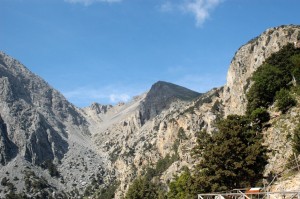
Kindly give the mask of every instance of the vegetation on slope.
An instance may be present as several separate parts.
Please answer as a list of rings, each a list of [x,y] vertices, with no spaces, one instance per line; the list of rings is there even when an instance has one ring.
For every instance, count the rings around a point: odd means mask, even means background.
[[[200,161],[195,170],[193,171],[186,170],[172,182],[169,185],[169,191],[165,198],[175,199],[195,198],[199,192],[214,192],[230,190],[235,188],[257,186],[263,178],[263,173],[266,163],[267,165],[266,147],[262,146],[263,138],[261,134],[264,124],[270,120],[270,116],[267,110],[269,106],[275,103],[276,107],[283,113],[287,112],[290,107],[294,106],[296,102],[291,92],[291,88],[295,88],[300,81],[300,50],[295,48],[291,43],[282,48],[279,52],[273,54],[263,63],[253,75],[252,79],[253,83],[247,94],[247,111],[245,116],[231,115],[219,122],[217,126],[219,131],[211,135],[205,132],[199,132],[197,145],[192,152]],[[299,145],[300,141],[300,126],[295,131],[293,139],[293,149],[296,154],[300,153]],[[145,187],[143,189],[150,190]]]
[[[191,194],[195,197],[196,193],[228,190],[239,187],[246,187],[255,186],[263,177],[264,168],[267,162],[266,152],[266,148],[262,146],[262,137],[261,133],[263,126],[270,118],[267,108],[275,103],[279,111],[283,113],[287,112],[290,107],[294,106],[296,102],[294,98],[290,93],[291,88],[295,88],[300,81],[300,50],[294,48],[293,44],[289,44],[266,60],[253,75],[252,79],[254,83],[247,94],[248,103],[247,106],[247,114],[244,116],[232,115],[221,121],[218,125],[219,132],[210,136],[204,132],[199,133],[198,144],[194,151],[201,159],[195,170],[193,176],[185,172],[173,182],[170,185],[170,191],[168,195],[172,198],[190,198]],[[300,153],[299,145],[300,143],[300,133],[299,126],[295,131],[293,139],[293,149],[296,154]],[[190,189],[177,189],[184,184],[189,185]]]
[[[251,114],[255,109],[260,108],[268,108],[277,98],[278,102],[278,109],[284,112],[287,111],[284,107],[289,107],[289,105],[293,105],[295,102],[286,92],[294,85],[300,82],[300,49],[296,49],[293,44],[288,44],[282,48],[279,52],[272,54],[253,74],[252,79],[254,82],[247,94],[247,98],[248,102],[247,107],[247,114]]]

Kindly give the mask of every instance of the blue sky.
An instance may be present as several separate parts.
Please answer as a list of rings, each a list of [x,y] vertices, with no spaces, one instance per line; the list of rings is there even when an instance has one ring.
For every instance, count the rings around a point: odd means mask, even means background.
[[[148,90],[154,82],[161,80],[168,81],[201,92],[207,91],[214,87],[225,85],[227,70],[235,52],[239,47],[260,34],[268,28],[285,24],[300,24],[300,0],[294,0],[126,0],[0,0],[0,50],[16,58],[32,71],[43,78],[52,86],[63,93],[71,102],[80,107],[88,106],[91,102],[98,102],[104,104],[113,104],[119,101],[128,101],[133,96],[138,95]]]

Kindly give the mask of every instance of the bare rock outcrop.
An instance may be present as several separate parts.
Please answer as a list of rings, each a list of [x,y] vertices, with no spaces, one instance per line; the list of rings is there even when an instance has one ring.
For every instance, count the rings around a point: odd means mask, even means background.
[[[7,132],[7,126],[2,119],[1,114],[0,117],[0,163],[1,165],[5,165],[13,158],[17,155],[18,148],[17,147],[9,138]]]
[[[90,133],[88,127],[88,123],[85,117],[80,110],[66,100],[64,96],[50,86],[42,79],[28,70],[25,66],[6,54],[0,52],[0,158],[0,178],[12,181],[14,177],[24,183],[16,183],[16,189],[20,191],[26,187],[25,183],[26,174],[23,167],[34,170],[45,180],[44,184],[50,183],[49,187],[55,188],[59,192],[66,191],[70,191],[76,188],[83,192],[85,187],[78,182],[81,180],[87,181],[91,176],[101,172],[97,168],[101,168],[105,161],[100,155],[93,160],[91,164],[82,164],[76,163],[76,168],[70,168],[67,172],[64,168],[70,167],[75,158],[83,158],[86,156],[95,156],[94,147],[90,139]],[[50,161],[59,171],[61,179],[54,178],[44,171]],[[94,171],[84,178],[77,174],[81,172],[85,168]],[[100,177],[104,179],[106,175],[106,170]],[[68,180],[63,184],[59,181],[62,179]],[[32,197],[34,197],[34,193],[28,192]],[[1,190],[6,189],[0,185]],[[68,171],[73,170],[72,175]],[[14,169],[13,173],[11,170],[12,166]]]

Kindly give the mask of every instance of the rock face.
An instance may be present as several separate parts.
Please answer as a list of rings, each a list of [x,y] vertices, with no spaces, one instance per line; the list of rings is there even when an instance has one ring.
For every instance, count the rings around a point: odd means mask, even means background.
[[[119,189],[117,191],[116,198],[122,198],[129,186],[131,181],[150,167],[153,168],[156,163],[169,156],[178,156],[173,161],[170,167],[160,179],[165,184],[169,181],[174,178],[174,174],[180,172],[182,167],[186,166],[191,167],[195,161],[191,156],[189,152],[196,143],[196,132],[206,129],[213,130],[215,121],[217,117],[221,117],[223,108],[220,98],[223,89],[215,89],[205,94],[200,95],[187,89],[165,82],[158,82],[152,86],[149,92],[137,97],[129,103],[125,104],[119,104],[109,109],[106,114],[97,113],[89,108],[85,108],[84,111],[87,116],[87,120],[91,124],[90,129],[92,133],[93,140],[101,154],[106,154],[115,172],[116,176],[120,183]],[[146,121],[142,111],[145,110],[145,105],[158,112],[147,119]],[[157,99],[161,99],[164,103],[160,105]],[[195,95],[199,95],[192,101],[190,101]],[[187,94],[185,98],[182,97],[186,92]],[[163,99],[166,95],[168,100]],[[164,89],[162,93],[160,89]],[[153,101],[148,99],[154,99]]]
[[[78,109],[67,101],[60,93],[52,88],[43,80],[31,72],[20,63],[14,59],[1,52],[0,55],[0,146],[0,161],[3,167],[0,167],[1,172],[0,176],[2,179],[4,173],[8,171],[12,164],[18,166],[13,173],[19,174],[18,178],[21,180],[24,176],[22,170],[25,169],[17,165],[25,165],[28,161],[31,165],[29,168],[36,166],[40,167],[49,161],[58,167],[65,164],[65,168],[75,156],[77,158],[89,154],[93,147],[90,140],[90,134],[87,121]],[[91,167],[98,167],[97,165],[102,164],[101,158],[97,158]],[[76,176],[68,183],[71,184],[81,180],[81,176]],[[69,179],[70,176],[62,170],[61,173],[62,178]],[[59,189],[63,189],[57,179],[53,186]],[[17,189],[22,189],[23,184],[19,184]],[[52,180],[48,176],[44,176],[48,181]],[[79,165],[77,170],[73,173],[79,173]]]
[[[2,165],[6,165],[10,160],[16,156],[18,149],[16,145],[8,138],[7,130],[7,126],[2,119],[0,114],[0,164]]]
[[[191,156],[190,152],[196,143],[196,136],[198,131],[205,130],[211,133],[216,132],[216,122],[230,114],[244,114],[246,107],[246,93],[251,85],[251,75],[273,52],[277,52],[283,45],[300,40],[300,26],[283,26],[276,28],[268,29],[263,34],[241,47],[236,53],[229,68],[226,85],[203,94],[169,83],[160,81],[154,84],[148,92],[136,97],[130,103],[120,103],[113,106],[94,103],[89,107],[79,109],[67,101],[59,92],[52,88],[44,81],[29,71],[21,63],[0,52],[0,179],[5,178],[14,183],[18,192],[25,191],[31,197],[45,197],[40,189],[30,186],[38,179],[44,183],[48,193],[56,192],[55,197],[65,196],[73,198],[83,194],[85,190],[92,190],[96,193],[99,188],[110,189],[109,185],[118,182],[115,198],[122,198],[126,192],[131,182],[148,168],[154,168],[157,163],[168,158],[173,157],[166,170],[157,179],[165,185],[181,172],[183,167],[193,168],[197,161]],[[295,125],[285,118],[271,120],[278,125],[265,132],[266,144],[272,150],[277,151],[269,154],[270,162],[266,169],[266,173],[280,172],[286,161],[283,154],[291,154],[290,142],[287,138],[288,132],[285,128],[295,129]],[[59,172],[59,176],[51,176],[45,168],[45,163],[51,161]],[[8,192],[8,188],[0,185],[0,198]],[[292,109],[291,114],[299,118],[299,107]],[[280,134],[284,131],[284,139]]]
[[[254,38],[246,44],[241,47],[236,53],[234,57],[231,62],[227,76],[227,82],[224,89],[224,97],[225,115],[234,114],[244,114],[246,110],[246,106],[247,102],[246,97],[247,89],[249,89],[251,84],[251,80],[250,79],[253,73],[264,61],[267,58],[273,53],[279,51],[281,47],[289,43],[299,42],[300,38],[300,26],[292,26],[282,26],[268,29],[258,37]]]

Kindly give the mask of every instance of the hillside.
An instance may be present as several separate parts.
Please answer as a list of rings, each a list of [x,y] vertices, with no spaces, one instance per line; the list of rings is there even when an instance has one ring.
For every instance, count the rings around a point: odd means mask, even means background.
[[[288,44],[300,41],[300,27],[291,25],[271,28],[244,45],[238,50],[233,58],[229,68],[226,86],[219,88],[215,88],[205,93],[201,94],[171,83],[160,81],[156,83],[146,92],[126,103],[120,103],[114,106],[95,103],[88,107],[80,109],[71,104],[58,92],[16,60],[2,52],[0,54],[0,175],[1,182],[0,189],[0,197],[8,196],[18,193],[31,198],[71,198],[89,196],[96,198],[123,198],[134,180],[141,176],[147,176],[149,181],[159,183],[161,188],[167,193],[169,182],[174,181],[174,176],[179,175],[186,169],[193,170],[200,160],[191,154],[193,147],[197,145],[197,131],[207,131],[210,135],[218,132],[218,122],[232,114],[246,114],[248,101],[247,94],[254,82],[251,78],[267,59]],[[300,189],[298,181],[300,175],[296,172],[292,173],[285,172],[288,159],[292,153],[292,147],[291,138],[295,129],[300,115],[299,100],[296,94],[293,94],[299,103],[283,114],[277,110],[274,101],[266,107],[271,116],[269,123],[263,128],[262,133],[265,140],[264,145],[271,151],[267,154],[269,162],[264,171],[265,176],[277,175],[277,185],[272,189],[281,189],[286,182],[285,189]]]
[[[107,175],[103,173],[102,167],[105,161],[102,157],[98,156],[90,139],[90,134],[87,121],[76,107],[70,103],[57,91],[51,87],[43,80],[31,72],[16,60],[1,52],[0,55],[0,82],[1,92],[0,96],[1,152],[1,168],[0,177],[5,183],[1,185],[1,198],[6,193],[13,191],[21,192],[23,190],[31,197],[45,197],[49,195],[54,191],[60,194],[66,195],[62,192],[66,190],[71,192],[74,189],[73,184],[80,186],[80,182],[85,182],[90,180],[88,174],[85,178],[81,174],[84,168],[91,171],[90,175],[95,175],[101,172],[102,178]],[[87,161],[88,156],[94,157],[92,163]],[[11,186],[2,186],[7,184],[12,182]],[[53,172],[47,172],[51,168]],[[82,160],[82,164],[77,161]],[[54,171],[59,170],[59,174]]]

